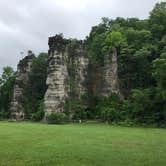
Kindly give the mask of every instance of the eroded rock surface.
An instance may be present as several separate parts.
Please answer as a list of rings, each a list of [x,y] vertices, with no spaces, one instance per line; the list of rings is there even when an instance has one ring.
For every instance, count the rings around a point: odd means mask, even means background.
[[[63,108],[67,95],[67,91],[65,87],[65,83],[67,76],[67,67],[65,61],[63,52],[59,52],[56,50],[50,50],[49,57],[48,61],[49,61],[48,75],[46,83],[48,86],[48,88],[45,95],[44,102],[45,108],[45,112],[49,113],[50,112],[63,112]]]
[[[48,69],[48,73],[47,82],[48,88],[45,95],[44,101],[45,113],[56,112],[63,112],[64,110],[64,106],[67,99],[70,98],[74,90],[74,92],[77,97],[80,98],[83,93],[84,93],[86,88],[85,83],[85,79],[87,75],[87,70],[88,62],[87,53],[83,46],[84,44],[80,41],[73,41],[65,39],[63,39],[60,35],[56,35],[56,36],[49,38],[49,46]]]
[[[45,109],[45,113],[56,112],[64,112],[64,107],[67,100],[71,100],[69,101],[80,99],[81,101],[81,96],[87,92],[93,95],[102,95],[108,97],[112,92],[120,95],[118,75],[117,53],[115,48],[110,54],[104,56],[104,66],[98,65],[96,66],[92,65],[93,70],[91,71],[89,67],[89,63],[88,54],[85,45],[83,41],[73,40],[68,40],[57,34],[56,36],[49,38],[49,48],[48,69],[48,73],[47,82],[48,88],[45,95],[44,101]]]
[[[102,95],[107,97],[109,95],[112,93],[118,94],[121,97],[119,86],[118,74],[118,70],[117,55],[117,50],[114,48],[110,54],[105,55],[104,59],[103,76],[103,84]]]
[[[11,118],[17,120],[22,120],[24,119],[24,115],[23,98],[23,92],[25,84],[28,82],[28,74],[31,70],[33,58],[34,58],[34,54],[30,51],[29,51],[27,56],[20,61],[17,67],[17,70],[15,84],[14,86],[13,95],[10,108],[11,114]]]

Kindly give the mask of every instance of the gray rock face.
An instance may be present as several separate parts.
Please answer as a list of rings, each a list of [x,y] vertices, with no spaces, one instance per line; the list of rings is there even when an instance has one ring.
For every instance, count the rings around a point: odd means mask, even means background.
[[[50,50],[49,48],[48,67],[48,75],[46,83],[48,86],[44,99],[44,105],[45,113],[58,112],[63,112],[64,110],[64,106],[66,101],[70,96],[70,95],[73,91],[73,85],[71,85],[71,81],[73,83],[74,81],[74,89],[77,89],[77,94],[79,98],[81,95],[85,90],[85,85],[84,85],[86,74],[86,70],[88,63],[87,54],[85,50],[83,49],[82,44],[78,44],[76,48],[75,46],[70,43],[72,42],[65,39],[64,40],[61,36],[57,35],[54,37],[49,38],[49,44]]]
[[[117,52],[115,48],[112,51],[112,53],[105,55],[104,60],[103,77],[103,83],[104,85],[102,91],[102,95],[107,97],[109,95],[112,93],[119,94],[117,95],[121,96],[119,88],[118,71],[117,56]]]
[[[75,91],[75,95],[80,99],[82,95],[86,92],[87,88],[86,85],[87,71],[89,61],[87,56],[87,52],[82,42],[79,42],[76,47],[70,48],[71,50],[72,48],[72,52],[68,50],[70,49],[68,48],[67,47],[66,54],[68,58],[67,62],[68,70],[68,83],[74,82],[72,83],[76,84],[74,85]],[[68,88],[70,94],[71,91],[71,94],[73,90],[72,88]],[[70,44],[69,45],[70,47]],[[70,98],[70,95],[69,96]]]
[[[79,56],[77,60],[75,61],[79,64],[76,66],[78,66],[77,70],[76,81],[78,82],[78,86],[79,90],[78,89],[79,93],[79,97],[81,97],[81,95],[82,95],[86,92],[87,88],[85,84],[85,83],[87,76],[88,73],[87,72],[88,64],[89,62],[85,51],[81,50],[80,53],[80,55],[84,55],[83,54],[86,56]]]
[[[49,38],[49,46],[48,69],[48,73],[47,82],[48,88],[45,95],[44,100],[44,104],[45,114],[53,112],[64,112],[64,107],[67,100],[71,102],[73,100],[77,99],[81,100],[82,95],[89,90],[89,93],[106,96],[106,97],[113,93],[120,95],[118,76],[118,72],[117,55],[116,49],[113,49],[112,54],[104,56],[104,67],[99,65],[95,67],[95,70],[89,71],[89,60],[87,54],[86,48],[83,41],[71,40],[63,39],[61,35],[56,35],[56,36]],[[87,80],[91,80],[88,82],[87,84]]]
[[[48,86],[44,99],[44,103],[45,111],[46,113],[55,112],[63,112],[63,108],[67,94],[65,83],[67,76],[67,67],[65,62],[65,58],[63,52],[59,52],[55,50],[50,50],[49,55],[49,62],[48,75],[46,83]]]
[[[16,79],[13,92],[13,95],[10,107],[11,114],[11,118],[17,120],[23,120],[24,118],[23,98],[23,93],[24,85],[27,83],[28,79],[28,73],[31,71],[32,63],[34,56],[32,52],[30,51],[29,51],[27,56],[19,62],[18,66],[17,67]]]

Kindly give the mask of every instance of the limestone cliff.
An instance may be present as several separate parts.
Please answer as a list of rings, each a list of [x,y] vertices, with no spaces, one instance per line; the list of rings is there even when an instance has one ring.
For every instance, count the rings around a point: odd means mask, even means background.
[[[23,93],[24,85],[27,83],[28,79],[28,74],[31,70],[32,63],[34,56],[32,52],[30,51],[29,51],[27,56],[20,61],[17,67],[16,78],[13,93],[13,95],[10,107],[11,114],[11,118],[14,119],[19,120],[23,120],[24,118],[23,98]]]
[[[85,41],[72,39],[64,39],[61,35],[57,35],[49,38],[48,66],[46,83],[47,85],[47,90],[44,97],[44,108],[45,114],[53,112],[62,112],[66,111],[64,106],[69,105],[68,113],[72,115],[74,113],[72,109],[72,102],[91,103],[93,103],[93,97],[102,96],[108,96],[112,93],[117,93],[121,98],[120,89],[119,91],[118,71],[117,54],[116,49],[113,49],[111,53],[103,56],[103,63],[89,63],[88,52],[86,46]],[[17,69],[16,79],[14,87],[13,96],[10,107],[11,113],[11,118],[18,120],[24,120],[24,88],[28,82],[28,75],[31,70],[33,60],[34,56],[30,51],[27,56],[19,62]]]
[[[85,91],[85,84],[86,70],[88,63],[87,54],[82,42],[80,41],[75,41],[64,39],[60,35],[56,35],[56,36],[49,38],[49,46],[48,69],[48,75],[46,83],[48,86],[48,88],[45,95],[44,100],[45,113],[56,112],[63,112],[64,110],[64,106],[67,99],[71,97],[72,93],[79,98],[80,98],[81,94]]]
[[[120,89],[119,88],[118,71],[117,54],[117,50],[114,48],[111,53],[105,55],[104,59],[103,76],[103,82],[102,95],[107,97],[107,96],[111,94],[109,93],[114,93],[119,95],[121,97]]]
[[[109,54],[104,56],[104,65],[89,65],[88,53],[84,41],[71,40],[64,39],[61,35],[57,35],[49,38],[49,46],[48,69],[48,73],[47,82],[48,88],[46,92],[44,100],[45,112],[46,114],[52,112],[63,112],[65,104],[67,100],[73,101],[74,100],[81,100],[81,96],[87,92],[93,95],[99,95],[108,96],[112,93],[120,94],[118,76],[117,54],[115,50]]]

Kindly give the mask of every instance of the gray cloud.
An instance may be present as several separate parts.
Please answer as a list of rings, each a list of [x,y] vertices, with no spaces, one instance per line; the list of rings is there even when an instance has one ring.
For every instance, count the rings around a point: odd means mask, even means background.
[[[84,38],[89,32],[92,26],[98,24],[100,21],[101,17],[105,17],[114,18],[118,16],[121,17],[133,17],[144,18],[148,17],[148,13],[159,0],[104,0],[49,0],[30,0],[26,1],[20,0],[0,0],[0,72],[3,66],[9,65],[15,68],[19,60],[22,58],[20,54],[21,51],[25,52],[29,49],[33,50],[37,54],[40,52],[48,50],[48,37],[56,34],[57,33],[63,33],[65,37],[72,38]]]

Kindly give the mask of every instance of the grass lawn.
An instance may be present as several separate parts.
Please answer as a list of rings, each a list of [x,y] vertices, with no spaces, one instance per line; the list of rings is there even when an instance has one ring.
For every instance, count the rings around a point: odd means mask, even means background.
[[[166,129],[138,128],[134,128],[115,126],[100,124],[80,124],[58,125],[49,125],[43,124],[22,122],[18,123],[6,122],[0,122],[0,166],[71,166],[166,166]]]

